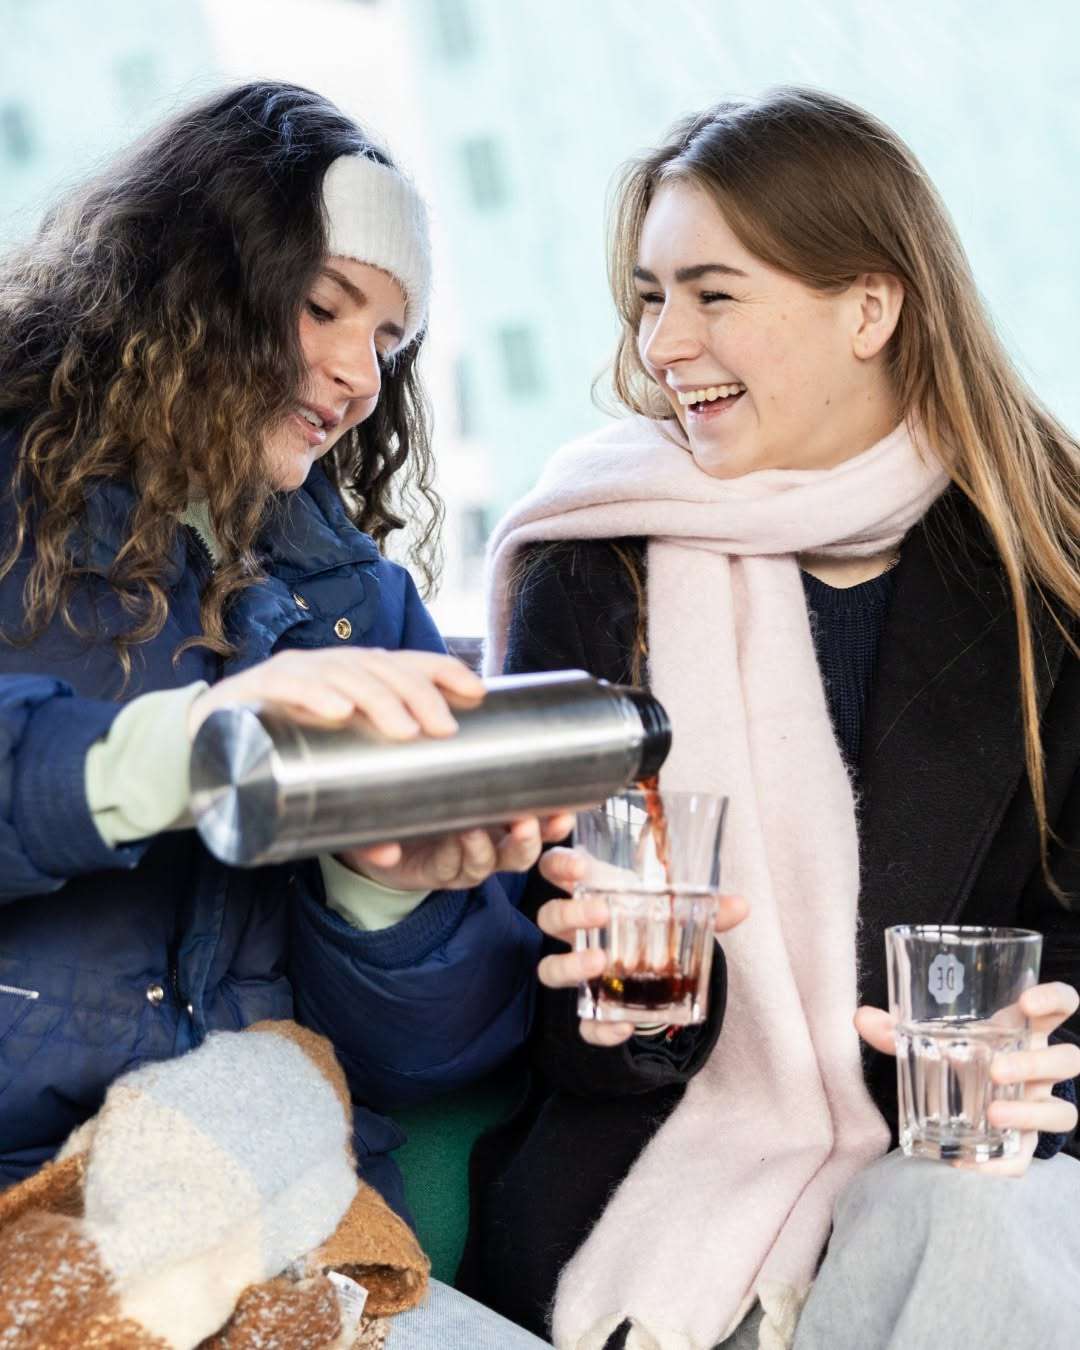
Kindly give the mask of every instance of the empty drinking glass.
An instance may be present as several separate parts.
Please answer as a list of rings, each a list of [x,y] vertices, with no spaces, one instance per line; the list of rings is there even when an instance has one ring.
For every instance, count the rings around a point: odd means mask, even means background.
[[[990,1068],[994,1056],[1028,1048],[1029,1026],[1017,1003],[1022,993],[1037,982],[1043,937],[1030,930],[986,927],[900,926],[886,929],[890,1012],[897,1018],[896,1034],[900,1143],[905,1154],[948,1160],[984,1161],[1017,1153],[1021,1134],[1016,1130],[994,1128],[987,1120],[987,1109],[994,1100],[1017,1100],[1022,1094],[1022,1085],[998,1085],[991,1081]]]

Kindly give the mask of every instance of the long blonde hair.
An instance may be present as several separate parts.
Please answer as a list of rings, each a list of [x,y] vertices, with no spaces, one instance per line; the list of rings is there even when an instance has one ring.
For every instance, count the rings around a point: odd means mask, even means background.
[[[912,152],[893,131],[857,106],[819,91],[784,86],[757,100],[725,101],[678,124],[664,145],[627,166],[616,194],[611,224],[609,279],[622,325],[612,371],[615,394],[628,409],[655,418],[670,418],[672,409],[643,368],[636,346],[642,307],[633,278],[642,225],[654,192],[662,182],[689,181],[708,193],[741,243],[758,258],[819,290],[843,289],[865,272],[887,272],[903,280],[905,299],[887,357],[903,415],[920,425],[957,486],[983,518],[1004,569],[1016,618],[1026,762],[1038,823],[1044,873],[1056,895],[1063,897],[1048,871],[1049,838],[1032,619],[1032,598],[1043,601],[1073,652],[1078,648],[1062,616],[1080,613],[1080,446],[1028,389],[1001,345],[979,295],[956,231],[933,185]]]

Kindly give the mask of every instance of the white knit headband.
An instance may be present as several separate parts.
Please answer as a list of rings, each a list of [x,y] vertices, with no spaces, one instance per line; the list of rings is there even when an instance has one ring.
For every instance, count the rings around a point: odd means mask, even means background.
[[[393,276],[404,290],[406,301],[404,345],[410,342],[425,325],[429,303],[431,278],[430,248],[426,207],[413,186],[398,170],[361,155],[347,155],[332,161],[323,181],[323,198],[329,229],[328,253],[373,265]]]

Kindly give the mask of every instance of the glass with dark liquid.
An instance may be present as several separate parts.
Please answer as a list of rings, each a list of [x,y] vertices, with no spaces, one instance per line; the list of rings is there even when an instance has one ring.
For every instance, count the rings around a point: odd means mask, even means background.
[[[705,1020],[714,941],[713,929],[720,886],[720,847],[726,799],[708,794],[665,791],[653,779],[609,799],[599,807],[578,813],[573,846],[587,864],[586,875],[575,888],[575,896],[601,898],[610,910],[607,926],[577,933],[576,949],[596,948],[606,952],[607,966],[599,978],[579,987],[578,1013],[582,1018],[650,1024],[687,1025]]]

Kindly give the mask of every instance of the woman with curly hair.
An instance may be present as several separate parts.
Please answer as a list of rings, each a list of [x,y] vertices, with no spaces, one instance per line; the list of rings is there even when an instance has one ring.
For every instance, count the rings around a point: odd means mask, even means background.
[[[0,471],[4,479],[0,614],[0,1183],[33,1173],[100,1104],[110,1081],[137,1064],[178,1055],[216,1031],[292,1015],[333,1039],[355,1102],[355,1149],[361,1173],[402,1209],[401,1181],[389,1156],[402,1135],[384,1114],[468,1082],[501,1062],[524,1038],[538,939],[492,874],[528,869],[561,822],[532,820],[403,847],[393,843],[295,865],[231,871],[208,854],[189,825],[186,778],[191,735],[210,711],[226,702],[272,700],[330,720],[364,712],[388,738],[453,735],[452,703],[482,698],[480,680],[448,655],[407,571],[382,557],[381,544],[406,522],[414,528],[413,562],[432,580],[439,514],[416,364],[428,313],[429,251],[425,211],[411,184],[353,122],[319,96],[291,85],[255,82],[185,109],[61,203],[0,271]]]
[[[901,138],[864,110],[820,91],[782,88],[759,99],[724,102],[682,122],[660,147],[628,166],[614,214],[610,277],[621,322],[614,386],[628,416],[563,449],[492,539],[492,656],[510,672],[576,666],[613,680],[645,680],[672,715],[673,745],[660,785],[729,795],[725,848],[724,938],[707,1025],[682,1031],[576,1021],[574,987],[598,974],[602,954],[565,949],[574,932],[605,921],[598,901],[530,898],[550,942],[536,1036],[537,1086],[529,1105],[475,1160],[479,1196],[465,1285],[522,1324],[552,1331],[558,1350],[776,1350],[920,1350],[931,1345],[1074,1347],[1080,1318],[1076,1079],[1080,1071],[1080,449],[1025,385],[994,335],[954,229],[927,175]],[[899,1155],[893,1027],[887,1014],[883,929],[896,923],[1015,925],[1043,932],[1042,982],[1022,996],[1032,1047],[994,1064],[997,1081],[1024,1085],[1023,1098],[992,1103],[990,1123],[1013,1131],[1014,1155],[967,1170]],[[570,891],[583,866],[570,850],[552,849],[539,865],[548,882]],[[586,1140],[589,1166],[567,1172]]]

